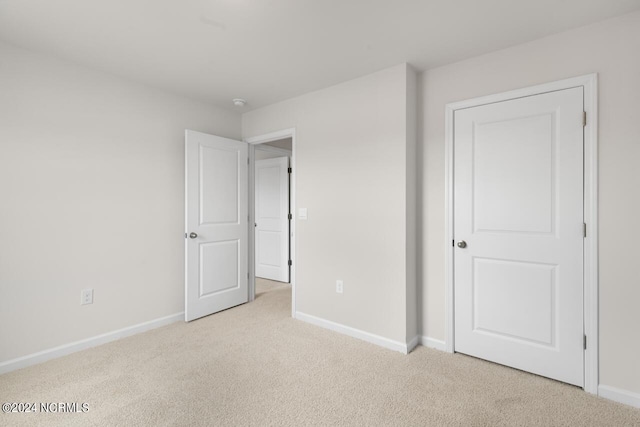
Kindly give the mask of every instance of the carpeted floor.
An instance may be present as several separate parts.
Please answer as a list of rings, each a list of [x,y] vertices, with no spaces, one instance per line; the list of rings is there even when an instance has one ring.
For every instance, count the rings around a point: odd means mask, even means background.
[[[407,356],[301,322],[290,318],[290,285],[259,281],[256,301],[186,324],[182,322],[0,376],[0,402],[88,402],[89,412],[69,414],[0,414],[0,425],[93,426],[229,426],[236,425],[273,426],[333,425],[444,426],[640,426],[640,410],[589,395],[578,388],[462,355],[454,355],[419,347]]]

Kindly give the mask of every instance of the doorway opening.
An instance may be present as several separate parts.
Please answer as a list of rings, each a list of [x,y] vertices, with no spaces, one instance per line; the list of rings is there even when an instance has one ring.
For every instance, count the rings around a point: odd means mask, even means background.
[[[292,317],[295,317],[295,222],[293,213],[295,205],[295,131],[291,129],[246,139],[249,146],[249,185],[249,211],[250,215],[249,248],[249,301],[253,301],[260,293],[285,287],[291,286],[292,300]]]

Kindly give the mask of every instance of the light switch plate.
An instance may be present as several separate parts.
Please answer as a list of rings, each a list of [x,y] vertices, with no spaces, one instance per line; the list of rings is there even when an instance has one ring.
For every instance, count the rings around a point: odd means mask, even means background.
[[[299,208],[299,219],[303,219],[306,220],[307,218],[307,208]]]

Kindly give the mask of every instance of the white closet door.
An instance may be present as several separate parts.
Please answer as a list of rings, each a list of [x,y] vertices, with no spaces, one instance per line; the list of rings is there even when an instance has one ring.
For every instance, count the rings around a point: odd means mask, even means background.
[[[455,111],[454,168],[454,231],[456,247],[454,253],[455,351],[467,354],[580,386],[583,381],[583,88],[573,88]]]

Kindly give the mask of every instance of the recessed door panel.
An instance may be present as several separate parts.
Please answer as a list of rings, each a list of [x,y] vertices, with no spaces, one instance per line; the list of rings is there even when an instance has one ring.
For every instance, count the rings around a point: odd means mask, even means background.
[[[280,267],[285,263],[281,256],[283,240],[282,232],[276,231],[269,231],[261,230],[257,232],[257,237],[261,244],[258,248],[258,257],[261,266]]]
[[[205,297],[209,297],[219,292],[225,291],[238,288],[239,284],[238,272],[241,269],[239,264],[241,257],[239,256],[240,248],[239,240],[231,240],[216,242],[204,243],[200,245],[200,298]]]
[[[258,186],[257,199],[257,206],[260,212],[260,219],[279,219],[282,215],[281,210],[283,206],[281,199],[281,166],[277,165],[273,167],[261,167],[262,165],[258,164],[256,176]]]
[[[548,113],[524,118],[520,117],[484,123],[476,121],[473,138],[473,156],[474,213],[475,231],[549,233],[553,232],[555,187],[554,178],[554,147],[555,133],[553,124],[555,113]]]
[[[226,224],[239,222],[238,214],[239,208],[238,192],[239,184],[239,151],[223,149],[206,146],[200,146],[200,165],[199,169],[200,181],[200,224]],[[216,194],[215,198],[209,195]]]
[[[472,283],[474,319],[473,330],[489,333],[504,339],[523,340],[530,343],[553,346],[555,334],[555,284],[556,266],[544,264],[519,262],[478,258],[474,258],[474,270]]]

